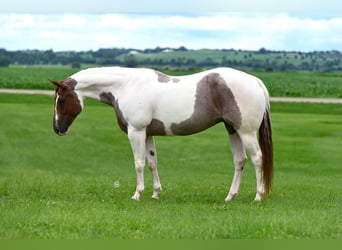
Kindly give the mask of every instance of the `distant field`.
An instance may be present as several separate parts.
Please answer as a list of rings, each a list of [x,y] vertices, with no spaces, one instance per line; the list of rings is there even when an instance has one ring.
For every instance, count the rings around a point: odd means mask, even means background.
[[[53,89],[53,85],[49,83],[48,79],[62,80],[74,73],[78,71],[69,67],[0,67],[0,88],[7,88],[30,89]]]
[[[308,72],[290,72],[275,72],[271,73],[259,72],[248,72],[255,75],[262,79],[269,90],[271,96],[302,97],[323,97],[342,98],[342,73],[330,73]],[[40,89],[54,89],[53,85],[48,82],[48,78],[59,80],[65,79],[67,77],[78,71],[78,70],[65,67],[17,67],[1,68],[0,66],[0,88]],[[169,70],[165,70],[164,73],[175,75],[180,75],[189,74],[189,72],[182,72]]]
[[[113,110],[109,106],[93,101],[86,101],[84,111],[74,123],[68,136],[59,137],[54,134],[52,127],[53,97],[0,94],[0,234],[0,239],[101,239],[105,238],[170,239],[341,239],[341,191],[342,105],[272,103],[272,119],[275,154],[275,176],[272,196],[259,203],[253,202],[255,191],[255,178],[253,166],[249,161],[244,172],[240,195],[231,204],[223,203],[233,175],[232,159],[226,132],[221,124],[197,135],[185,137],[156,137],[159,162],[159,170],[163,188],[159,201],[151,200],[152,186],[149,171],[145,170],[146,190],[140,202],[130,200],[136,181],[131,151],[126,135],[117,128]]]
[[[308,72],[290,72],[276,72],[272,73],[258,72],[250,72],[263,80],[269,91],[271,96],[294,97],[327,97],[342,98],[342,73],[330,73]]]
[[[283,69],[291,70],[308,69],[315,71],[320,71],[329,69],[335,71],[340,69],[342,65],[341,57],[338,51],[308,53],[295,52],[265,51],[222,50],[203,49],[198,50],[176,51],[165,52],[163,51],[158,52],[154,51],[150,53],[145,52],[141,53],[135,53],[134,58],[138,64],[148,64],[148,62],[160,62],[161,65],[183,65],[198,66],[203,65],[207,66],[212,65],[232,65],[252,69],[272,69],[276,70]],[[115,58],[123,63],[127,57],[126,53]]]

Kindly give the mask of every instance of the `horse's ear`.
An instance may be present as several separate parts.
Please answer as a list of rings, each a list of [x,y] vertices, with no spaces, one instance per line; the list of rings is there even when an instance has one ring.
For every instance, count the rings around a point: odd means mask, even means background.
[[[65,88],[67,87],[65,83],[63,81],[59,82],[54,80],[48,79],[51,83],[58,87]]]

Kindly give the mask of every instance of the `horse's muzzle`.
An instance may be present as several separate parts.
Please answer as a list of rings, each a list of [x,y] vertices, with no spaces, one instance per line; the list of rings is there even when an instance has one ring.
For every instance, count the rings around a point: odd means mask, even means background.
[[[66,135],[68,132],[67,128],[66,130],[61,130],[57,128],[54,128],[55,133],[60,136]]]

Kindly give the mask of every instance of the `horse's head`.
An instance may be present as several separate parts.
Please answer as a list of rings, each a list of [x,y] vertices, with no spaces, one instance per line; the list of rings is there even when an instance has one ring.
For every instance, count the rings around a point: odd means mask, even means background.
[[[55,91],[55,103],[53,121],[53,127],[55,132],[59,135],[65,135],[67,132],[69,127],[77,116],[82,110],[83,105],[83,101],[81,97],[77,93],[75,90],[75,87],[77,83],[74,79],[69,78],[60,82],[48,79],[49,81],[57,87]]]

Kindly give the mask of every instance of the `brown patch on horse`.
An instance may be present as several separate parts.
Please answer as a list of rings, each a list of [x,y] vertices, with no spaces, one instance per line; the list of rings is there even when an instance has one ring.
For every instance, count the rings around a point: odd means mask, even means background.
[[[156,73],[158,77],[158,81],[161,83],[166,83],[172,81],[173,83],[177,83],[181,80],[180,79],[172,77],[172,78],[169,76],[160,72],[155,70],[154,72]]]
[[[67,131],[69,127],[77,116],[82,110],[82,106],[78,97],[74,90],[76,85],[77,85],[77,81],[71,78],[65,80],[60,82],[49,80],[57,86],[55,93],[55,111],[53,119],[53,126],[56,133],[60,135],[64,135]],[[59,119],[56,121],[56,117]]]
[[[128,124],[126,120],[125,120],[121,111],[119,107],[119,104],[117,100],[113,95],[111,92],[106,93],[104,92],[100,94],[100,100],[105,103],[113,107],[116,114],[117,120],[120,128],[126,133],[127,133],[127,128]]]
[[[112,106],[114,108],[119,126],[126,134],[127,132],[127,128],[128,124],[126,120],[125,120],[121,110],[120,109],[118,100],[114,97],[112,93],[108,92],[110,93],[101,93],[100,96],[100,100],[105,103]],[[147,126],[146,131],[147,136],[162,135],[166,135],[165,127],[163,123],[160,120],[156,119],[152,119],[151,123]]]
[[[241,113],[233,94],[222,77],[217,73],[210,73],[201,79],[197,85],[196,96],[194,111],[191,117],[180,123],[173,123],[171,126],[172,133],[176,135],[188,135],[202,131],[214,125],[219,122],[224,122],[229,133],[234,133],[241,125]]]
[[[171,78],[169,78],[171,77],[167,75],[155,70],[154,72],[157,74],[158,80],[159,82],[164,83],[169,82]]]
[[[146,129],[146,132],[147,136],[153,136],[157,135],[162,136],[166,135],[166,132],[165,127],[163,122],[157,119],[152,119],[151,123],[150,123]]]

